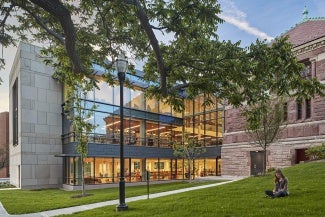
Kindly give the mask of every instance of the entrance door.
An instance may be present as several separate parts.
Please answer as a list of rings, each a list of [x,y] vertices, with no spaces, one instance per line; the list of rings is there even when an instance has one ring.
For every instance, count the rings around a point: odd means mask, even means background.
[[[309,160],[307,156],[306,155],[305,150],[306,152],[306,148],[302,148],[304,149],[296,149],[296,159],[295,163],[297,164],[301,162],[303,162]]]
[[[262,151],[252,151],[250,152],[251,160],[251,175],[258,175],[263,173],[264,152]]]

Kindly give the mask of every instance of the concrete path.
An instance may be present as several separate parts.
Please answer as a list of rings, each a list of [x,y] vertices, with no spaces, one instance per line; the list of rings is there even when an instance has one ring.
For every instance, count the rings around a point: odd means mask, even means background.
[[[25,214],[19,215],[9,215],[6,211],[0,201],[0,216],[3,217],[47,217],[60,215],[67,214],[72,214],[76,212],[79,212],[93,209],[106,206],[116,205],[120,202],[119,201],[118,199],[114,200],[96,203],[77,206],[59,209],[40,212],[38,213]],[[242,177],[235,177],[237,178],[232,178],[232,180],[223,182],[210,184],[199,186],[181,189],[170,191],[157,193],[153,194],[149,194],[150,199],[174,194],[201,189],[212,187],[229,183],[242,179]],[[141,195],[143,196],[139,196],[128,198],[126,198],[125,201],[127,203],[140,200],[144,200],[148,198],[148,195]]]

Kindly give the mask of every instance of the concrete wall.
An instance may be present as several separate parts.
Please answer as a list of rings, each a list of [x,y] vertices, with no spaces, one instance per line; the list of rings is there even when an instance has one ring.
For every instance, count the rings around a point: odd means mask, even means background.
[[[13,109],[12,104],[12,88],[17,77],[18,79],[18,145],[13,146],[12,135],[10,135],[10,182],[15,185],[22,188],[40,188],[57,187],[62,184],[62,159],[54,156],[62,153],[61,135],[62,131],[61,102],[62,104],[62,87],[51,77],[53,70],[42,63],[42,58],[39,56],[40,48],[26,43],[20,43],[13,65],[10,75],[10,130],[12,130],[13,123],[12,122]]]

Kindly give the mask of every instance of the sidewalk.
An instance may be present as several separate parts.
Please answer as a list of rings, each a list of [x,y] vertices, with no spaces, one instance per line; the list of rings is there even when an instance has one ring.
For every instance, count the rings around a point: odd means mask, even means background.
[[[117,200],[114,200],[102,202],[71,207],[53,210],[45,211],[37,213],[26,214],[18,215],[9,215],[4,208],[0,201],[0,216],[3,217],[47,217],[60,215],[67,214],[72,214],[76,212],[79,212],[93,209],[106,206],[116,205],[119,203],[119,199],[115,199]],[[149,194],[149,198],[151,199],[169,195],[176,194],[189,191],[201,189],[212,187],[229,183],[242,179],[244,177],[225,177],[221,178],[221,177],[216,180],[229,179],[227,180],[232,179],[229,181],[227,181],[219,183],[210,184],[199,186],[181,189],[166,192],[162,192],[153,194]],[[143,196],[139,196],[128,198],[126,198],[125,201],[127,203],[140,200],[144,200],[148,198],[148,195],[141,195]],[[214,179],[215,181],[216,179],[217,178],[209,177],[205,177],[205,179],[210,180]]]

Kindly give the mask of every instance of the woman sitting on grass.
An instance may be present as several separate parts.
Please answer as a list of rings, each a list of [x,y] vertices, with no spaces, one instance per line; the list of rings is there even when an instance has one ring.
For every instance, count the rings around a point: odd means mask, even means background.
[[[284,197],[289,195],[288,188],[288,179],[285,177],[280,169],[278,169],[275,171],[274,182],[274,187],[273,191],[267,190],[266,192],[265,190],[266,196],[267,197],[272,197],[270,198],[280,197]]]

